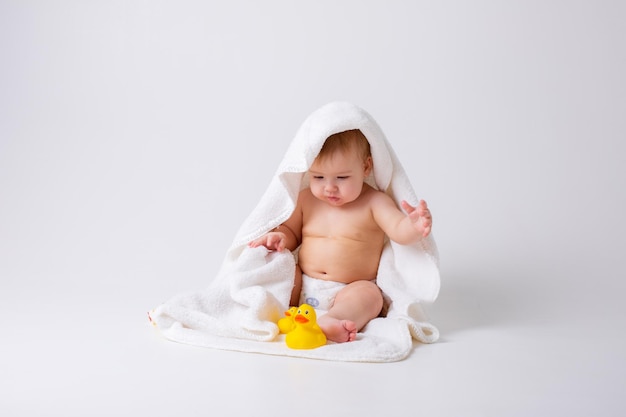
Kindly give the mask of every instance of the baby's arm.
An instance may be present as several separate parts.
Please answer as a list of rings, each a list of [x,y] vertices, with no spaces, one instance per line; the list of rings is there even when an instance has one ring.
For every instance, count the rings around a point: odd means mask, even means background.
[[[293,250],[297,247],[297,240],[294,232],[290,228],[283,224],[281,224],[273,230],[258,238],[248,243],[248,246],[253,248],[260,246],[264,246],[268,249],[280,252],[286,248]]]
[[[260,237],[248,243],[248,247],[252,247],[265,246],[268,250],[281,251],[286,248],[292,251],[298,247],[301,241],[302,227],[302,205],[300,197],[292,214],[289,219],[271,231]]]
[[[401,202],[402,207],[406,212],[406,214],[400,210],[389,196],[381,193],[372,206],[373,213],[376,221],[391,240],[401,244],[409,244],[429,235],[432,228],[432,216],[425,201],[421,200],[415,208],[405,201]]]

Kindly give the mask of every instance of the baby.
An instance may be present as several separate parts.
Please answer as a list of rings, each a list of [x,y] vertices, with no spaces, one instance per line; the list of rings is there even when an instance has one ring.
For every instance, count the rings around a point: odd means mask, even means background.
[[[354,341],[358,331],[380,314],[383,304],[382,292],[376,284],[378,266],[386,237],[399,244],[409,244],[429,235],[433,220],[426,203],[422,200],[416,208],[402,200],[403,213],[388,195],[371,187],[364,181],[374,168],[369,143],[360,130],[349,130],[329,137],[308,171],[310,186],[300,192],[295,210],[289,219],[270,232],[249,243],[251,247],[264,246],[271,250],[281,251],[285,249],[292,251],[299,247],[295,281],[290,303],[296,306],[304,302],[327,312],[318,318],[318,323],[328,339],[337,342]]]

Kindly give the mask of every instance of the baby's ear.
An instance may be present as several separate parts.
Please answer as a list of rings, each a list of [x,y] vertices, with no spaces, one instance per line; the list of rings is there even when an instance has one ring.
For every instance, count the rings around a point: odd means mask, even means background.
[[[373,160],[371,156],[368,156],[366,160],[364,162],[364,172],[365,176],[369,175],[373,168]]]

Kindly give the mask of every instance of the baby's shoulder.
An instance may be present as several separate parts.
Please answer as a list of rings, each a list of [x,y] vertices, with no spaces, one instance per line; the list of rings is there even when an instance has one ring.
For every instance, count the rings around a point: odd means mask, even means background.
[[[372,210],[388,210],[396,208],[395,203],[391,196],[383,191],[372,188],[367,194],[367,200],[368,204]]]
[[[312,204],[315,203],[315,198],[310,189],[308,188],[304,188],[306,189],[301,190],[298,195],[298,199],[297,203],[300,207],[304,208],[308,207]]]
[[[366,184],[365,183],[364,188],[363,196],[375,201],[392,201],[391,197],[386,193],[383,191],[374,188]]]
[[[298,200],[308,199],[312,197],[313,197],[313,195],[310,189],[308,187],[301,190],[298,195]]]

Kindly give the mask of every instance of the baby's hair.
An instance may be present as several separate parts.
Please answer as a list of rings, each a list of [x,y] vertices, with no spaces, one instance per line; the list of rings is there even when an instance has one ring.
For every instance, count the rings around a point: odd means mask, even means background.
[[[328,157],[338,151],[345,153],[350,152],[354,150],[359,153],[364,161],[371,156],[370,144],[367,139],[359,129],[353,129],[334,134],[328,137],[318,155],[318,160],[322,160]]]

